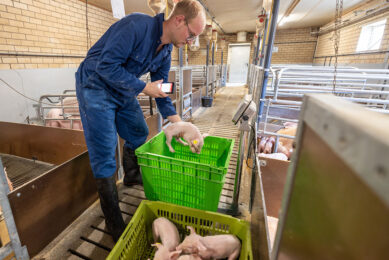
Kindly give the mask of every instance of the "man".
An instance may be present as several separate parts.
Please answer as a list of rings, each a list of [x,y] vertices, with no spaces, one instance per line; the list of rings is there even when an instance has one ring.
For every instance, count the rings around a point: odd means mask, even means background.
[[[144,119],[142,111],[136,98],[140,92],[155,98],[159,110],[163,117],[174,123],[182,120],[176,113],[169,97],[159,89],[158,85],[163,81],[167,83],[168,73],[170,69],[172,44],[179,48],[192,41],[203,31],[206,22],[204,8],[195,0],[183,0],[176,5],[168,20],[164,21],[163,13],[152,17],[138,13],[128,15],[111,26],[89,51],[76,73],[76,88],[81,118],[93,173],[96,180],[102,210],[104,214],[107,228],[114,240],[118,240],[125,227],[118,203],[118,197],[114,174],[116,170],[115,149],[117,142],[117,132],[125,141],[123,156],[123,163],[125,174],[124,185],[140,184],[142,181],[134,150],[144,143],[148,135],[148,128]],[[149,71],[153,82],[145,84],[138,78]]]

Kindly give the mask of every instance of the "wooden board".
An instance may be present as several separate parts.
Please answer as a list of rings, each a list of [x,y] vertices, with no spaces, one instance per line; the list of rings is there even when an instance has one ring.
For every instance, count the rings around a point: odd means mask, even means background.
[[[265,161],[265,166],[261,166],[261,170],[262,180],[263,185],[264,197],[266,205],[267,215],[273,217],[278,218],[279,212],[281,208],[282,197],[283,195],[289,163],[288,161],[284,161],[273,159],[267,158],[263,158],[259,157],[259,159]]]
[[[330,95],[305,95],[302,110],[301,121],[297,136],[297,149],[293,156],[287,180],[279,225],[274,246],[272,259],[389,259],[389,192],[389,176],[387,172],[389,165],[388,157],[389,151],[389,118],[385,115],[370,111],[365,108]]]

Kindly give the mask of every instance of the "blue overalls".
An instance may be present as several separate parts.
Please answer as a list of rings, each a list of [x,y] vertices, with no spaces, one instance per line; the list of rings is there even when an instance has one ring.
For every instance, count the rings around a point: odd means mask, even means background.
[[[83,127],[93,173],[96,178],[104,178],[112,176],[116,169],[115,150],[117,143],[117,134],[126,141],[124,145],[134,150],[145,142],[148,135],[148,129],[140,106],[136,98],[146,84],[138,78],[149,71],[153,82],[162,79],[167,82],[171,59],[172,44],[165,45],[157,54],[156,49],[161,43],[160,39],[162,35],[164,15],[160,13],[154,17],[139,13],[135,13],[125,17],[112,25],[88,52],[87,57],[80,65],[76,74],[76,90]],[[170,98],[155,98],[158,108],[164,119],[176,113]]]

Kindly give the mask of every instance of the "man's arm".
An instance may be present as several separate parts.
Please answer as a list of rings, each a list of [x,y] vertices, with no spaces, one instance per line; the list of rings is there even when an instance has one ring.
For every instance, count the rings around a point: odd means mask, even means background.
[[[97,74],[106,82],[106,84],[116,88],[129,90],[128,91],[136,97],[145,87],[147,84],[137,78],[134,74],[130,73],[122,66],[134,50],[135,43],[139,35],[137,36],[139,29],[133,20],[129,22],[124,19],[118,22],[118,23],[108,39],[104,48],[101,53],[96,69]]]
[[[173,116],[168,116],[167,118],[170,122],[174,123],[177,122],[182,121],[180,117],[177,115],[171,115]]]
[[[165,98],[155,98],[158,108],[163,118],[167,118],[171,122],[177,122],[177,120],[181,121],[180,117],[178,116],[170,98],[171,97],[167,97]],[[170,55],[168,59],[167,57],[162,64],[156,72],[152,73],[150,73],[152,83],[153,82],[157,80],[163,79],[164,82],[168,82],[168,76],[170,68],[171,59]]]

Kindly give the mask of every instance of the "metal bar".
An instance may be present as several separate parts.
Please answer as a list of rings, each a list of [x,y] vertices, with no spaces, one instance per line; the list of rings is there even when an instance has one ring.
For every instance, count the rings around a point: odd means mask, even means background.
[[[20,239],[18,233],[13,215],[8,198],[7,194],[9,193],[9,189],[1,158],[0,159],[0,203],[4,220],[6,224],[8,232],[10,239],[10,243],[8,247],[0,252],[0,258],[2,259],[6,258],[9,254],[10,249],[11,247],[15,255],[16,259],[30,259],[26,247],[21,245]]]
[[[264,75],[263,79],[261,95],[260,98],[263,99],[266,95],[266,88],[268,80],[269,74],[269,69],[271,64],[272,52],[273,44],[275,36],[277,20],[278,12],[279,8],[280,0],[275,0],[273,1],[272,12],[272,16],[269,34],[268,47],[266,51],[266,55],[264,67]],[[261,120],[262,113],[264,104],[261,100],[259,104],[258,118],[257,122],[259,123]]]
[[[205,74],[206,78],[206,95],[204,95],[208,97],[209,93],[208,89],[209,79],[209,42],[207,42],[207,46],[206,61],[206,76]]]
[[[179,48],[179,96],[180,112],[180,114],[181,119],[183,115],[182,111],[183,112],[183,76],[183,47]]]
[[[266,18],[264,27],[263,36],[261,52],[260,62],[259,65],[262,66],[263,66],[264,56],[266,45],[267,35],[268,23],[269,19],[269,15],[267,14],[266,13]]]

